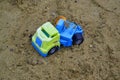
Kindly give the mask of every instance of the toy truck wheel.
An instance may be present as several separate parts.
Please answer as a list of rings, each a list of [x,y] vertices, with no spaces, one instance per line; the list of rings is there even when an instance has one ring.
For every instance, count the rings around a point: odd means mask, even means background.
[[[55,53],[58,49],[58,47],[54,47],[50,49],[48,53],[48,55],[51,55]]]
[[[76,33],[75,35],[74,33],[72,40],[73,38],[73,45],[79,45],[83,43],[84,39],[82,34],[78,33]]]
[[[55,21],[55,26],[57,24],[60,19],[62,19],[66,21],[66,17],[62,16],[60,16],[56,18]]]

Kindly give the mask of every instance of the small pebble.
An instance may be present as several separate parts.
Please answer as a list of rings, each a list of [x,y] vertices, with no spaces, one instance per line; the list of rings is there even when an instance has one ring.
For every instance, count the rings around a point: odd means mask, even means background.
[[[34,65],[38,64],[37,59],[35,58],[33,59],[28,59],[27,62],[29,64],[34,66]]]
[[[25,45],[21,44],[20,47],[23,48],[24,46]]]
[[[52,11],[51,16],[56,17],[57,15],[54,11],[53,13]]]
[[[89,45],[90,48],[94,47],[92,46],[94,45]]]

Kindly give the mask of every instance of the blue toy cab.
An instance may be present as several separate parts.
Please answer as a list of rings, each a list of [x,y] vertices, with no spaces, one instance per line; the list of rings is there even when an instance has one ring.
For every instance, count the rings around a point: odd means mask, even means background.
[[[75,22],[71,22],[67,20],[66,19],[64,16],[59,16],[61,17],[56,18],[56,29],[59,31],[60,35],[60,41],[61,45],[65,46],[66,47],[74,45],[79,45],[84,41],[83,34],[83,30],[80,25],[76,24]]]

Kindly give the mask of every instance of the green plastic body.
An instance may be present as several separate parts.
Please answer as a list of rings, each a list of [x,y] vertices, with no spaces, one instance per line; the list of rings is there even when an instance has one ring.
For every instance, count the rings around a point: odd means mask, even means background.
[[[32,36],[32,43],[35,45],[32,47],[36,48],[36,49],[40,55],[45,56],[43,57],[47,56],[48,53],[51,48],[56,47],[54,46],[60,47],[60,41],[59,43],[60,37],[60,35],[56,28],[49,22],[47,22],[45,23],[37,29],[36,33]],[[40,40],[35,40],[38,39]]]

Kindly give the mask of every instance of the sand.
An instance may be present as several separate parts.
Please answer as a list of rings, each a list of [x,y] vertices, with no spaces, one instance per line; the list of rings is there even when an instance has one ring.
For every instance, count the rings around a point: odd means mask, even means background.
[[[119,80],[120,78],[120,0],[0,0],[0,56],[0,80]],[[77,23],[81,25],[84,30],[84,36],[85,40],[84,43],[79,46],[76,45],[71,47],[65,48],[66,47],[61,47],[61,49],[53,55],[50,56],[46,58],[41,57],[34,49],[31,45],[31,37],[35,32],[38,27],[47,21],[54,22],[55,17],[61,15],[65,16],[68,20],[77,22]]]

